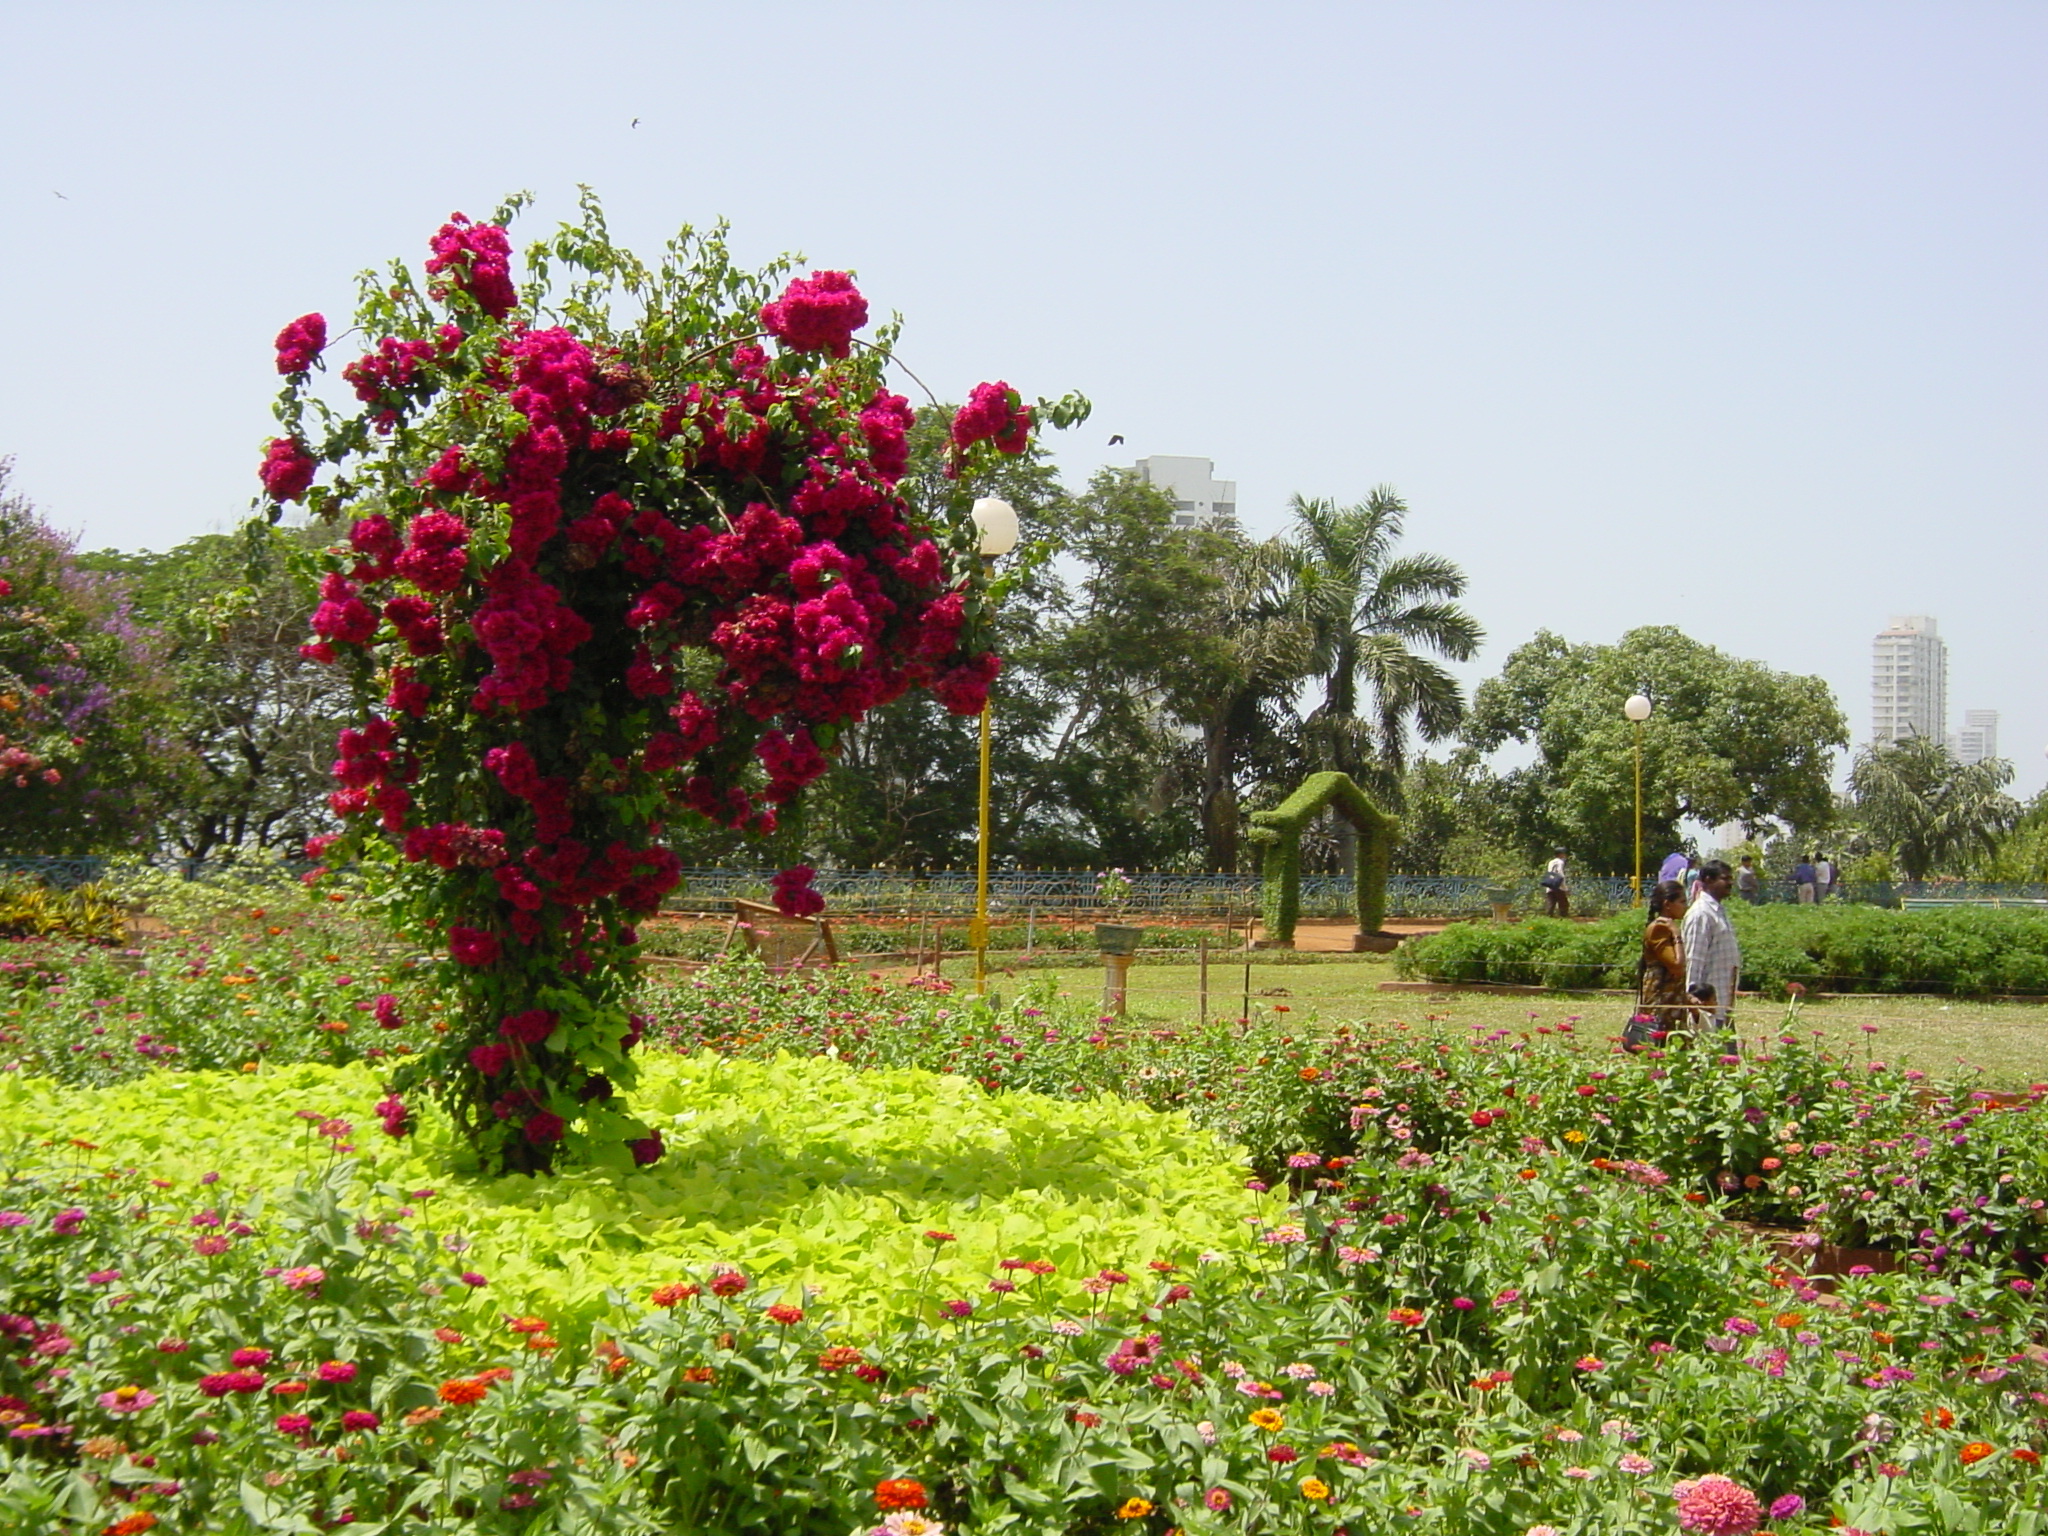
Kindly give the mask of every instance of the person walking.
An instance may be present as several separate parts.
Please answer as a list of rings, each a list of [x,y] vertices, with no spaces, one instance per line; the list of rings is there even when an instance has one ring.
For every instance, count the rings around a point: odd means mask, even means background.
[[[1811,855],[1806,855],[1796,865],[1792,874],[1792,882],[1795,886],[1797,901],[1801,904],[1813,904],[1816,899],[1816,874]]]
[[[1738,894],[1751,905],[1762,904],[1762,884],[1760,874],[1755,867],[1754,856],[1742,855],[1735,879],[1735,887]]]
[[[1694,1015],[1687,993],[1687,977],[1680,927],[1687,914],[1684,886],[1676,878],[1659,882],[1650,895],[1651,916],[1645,930],[1639,967],[1637,1003],[1632,1017],[1624,1033],[1623,1042],[1626,1049],[1639,1050],[1673,1031],[1689,1029]]]
[[[1825,901],[1835,893],[1835,887],[1839,878],[1839,868],[1830,857],[1823,855],[1814,860],[1816,901]]]
[[[1701,891],[1684,916],[1680,938],[1688,987],[1702,985],[1713,988],[1712,1022],[1717,1029],[1730,1029],[1729,1016],[1736,996],[1741,960],[1739,944],[1723,903],[1733,887],[1733,873],[1725,861],[1715,859],[1701,866]]]
[[[1567,857],[1564,849],[1557,849],[1539,882],[1544,893],[1544,915],[1549,917],[1568,918],[1570,914],[1566,866]]]
[[[1669,881],[1677,881],[1684,884],[1694,862],[1692,854],[1682,851],[1675,851],[1668,855],[1660,866],[1657,877],[1660,882]]]

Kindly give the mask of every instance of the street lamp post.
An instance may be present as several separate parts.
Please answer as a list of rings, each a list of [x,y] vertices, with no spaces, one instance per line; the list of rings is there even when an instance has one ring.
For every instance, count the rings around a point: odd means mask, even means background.
[[[1634,726],[1634,775],[1635,789],[1634,856],[1630,877],[1632,906],[1640,908],[1643,903],[1641,884],[1643,861],[1642,829],[1643,825],[1642,759],[1643,725],[1652,712],[1652,702],[1645,694],[1634,694],[1624,703],[1624,713]]]
[[[977,876],[975,913],[970,937],[975,953],[975,994],[985,996],[987,985],[988,905],[991,828],[991,693],[980,715]],[[988,569],[995,560],[1015,547],[1019,534],[1018,515],[1009,503],[995,498],[978,498],[969,513],[979,535],[979,553]]]

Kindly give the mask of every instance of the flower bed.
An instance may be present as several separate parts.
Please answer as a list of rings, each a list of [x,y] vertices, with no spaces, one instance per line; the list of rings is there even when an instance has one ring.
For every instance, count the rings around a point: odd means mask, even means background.
[[[968,1532],[1437,1530],[1463,1536],[1552,1528],[1607,1533],[1669,1530],[1690,1510],[1730,1521],[1694,1529],[1814,1531],[1834,1515],[1866,1529],[1985,1529],[2041,1502],[2036,1460],[2045,1372],[2032,1297],[1987,1267],[1930,1286],[1918,1276],[1855,1276],[1829,1294],[1784,1271],[1641,1167],[1597,1166],[1568,1143],[1420,1152],[1382,1117],[1355,1165],[1299,1167],[1294,1207],[1263,1212],[1249,1273],[1177,1244],[1155,1261],[1050,1259],[1023,1236],[962,1267],[963,1234],[933,1228],[875,1266],[914,1281],[915,1305],[864,1321],[739,1262],[664,1260],[655,1284],[612,1295],[583,1320],[535,1306],[449,1248],[435,1195],[373,1189],[341,1163],[261,1202],[190,1176],[163,1177],[147,1145],[14,1148],[0,1230],[8,1287],[1,1372],[0,1523],[46,1531],[389,1529],[844,1532],[919,1529],[894,1513]]]
[[[647,1530],[1150,1532],[1434,1530],[1464,1536],[1712,1530],[2025,1530],[2013,1514],[2039,1508],[2048,1362],[2039,1331],[2043,1123],[2032,1101],[2000,1108],[1880,1063],[1831,1060],[1797,1031],[1740,1061],[1694,1050],[1630,1057],[1575,1025],[1451,1041],[1396,1022],[1315,1035],[1260,1028],[1123,1034],[1037,994],[1004,1011],[843,971],[778,977],[735,963],[643,992],[652,1049],[633,1107],[663,1128],[670,1156],[641,1173],[479,1180],[453,1172],[454,1140],[432,1119],[402,1142],[371,1131],[375,1064],[190,1073],[172,1056],[136,1080],[66,1087],[17,1072],[0,1080],[0,1528],[66,1531],[321,1529]],[[1809,1223],[1800,1242],[1889,1240],[1909,1258],[1899,1272],[1821,1280],[1729,1228],[1728,1216]],[[71,984],[22,994],[45,1032],[95,1015]],[[220,1027],[288,1030],[297,1014],[264,1008]],[[1214,1137],[1252,1147],[1256,1170]]]

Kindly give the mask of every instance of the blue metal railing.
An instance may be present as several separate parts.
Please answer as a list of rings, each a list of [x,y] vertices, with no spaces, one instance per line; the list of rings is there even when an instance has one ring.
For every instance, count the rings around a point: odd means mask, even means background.
[[[1097,870],[995,870],[990,875],[991,910],[1009,915],[1123,911],[1214,918],[1244,918],[1258,912],[1261,892],[1257,875],[1128,871],[1112,878]],[[823,869],[814,883],[840,913],[968,915],[973,907],[976,879],[970,870]],[[63,889],[151,869],[211,883],[278,884],[298,877],[310,866],[305,860],[207,861],[177,858],[0,856],[0,879],[25,878]],[[1536,876],[1505,883],[1477,876],[1396,876],[1387,880],[1388,915],[1424,918],[1485,913],[1500,901],[1516,912],[1541,911],[1542,893]],[[1907,901],[2048,903],[2048,885],[1936,880],[1865,883],[1846,886],[1838,900],[1892,907]],[[734,898],[767,900],[774,871],[767,869],[689,868],[665,905],[684,910],[719,908]],[[1355,910],[1350,876],[1303,874],[1300,913],[1306,918],[1342,918]],[[1624,877],[1573,875],[1569,892],[1574,915],[1597,915],[1628,906],[1631,892]],[[1761,896],[1770,904],[1795,900],[1795,891],[1783,882],[1767,882]]]

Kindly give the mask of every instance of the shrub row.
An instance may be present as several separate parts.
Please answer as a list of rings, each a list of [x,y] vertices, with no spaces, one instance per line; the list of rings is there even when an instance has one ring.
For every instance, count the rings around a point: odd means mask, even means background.
[[[1793,982],[1814,991],[1934,992],[1970,995],[2048,993],[2048,915],[2020,910],[1963,907],[1906,912],[1854,905],[1754,907],[1729,904],[1743,952],[1743,986],[1783,997]],[[1624,913],[1592,924],[1540,918],[1514,924],[1462,923],[1404,943],[1395,960],[1401,975],[1432,980],[1532,985],[1556,989],[1633,987],[1646,913]]]

